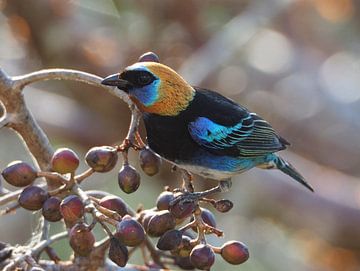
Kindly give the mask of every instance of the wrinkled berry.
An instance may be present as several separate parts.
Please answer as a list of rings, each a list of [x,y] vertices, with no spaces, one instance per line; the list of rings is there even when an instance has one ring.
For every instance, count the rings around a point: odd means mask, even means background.
[[[233,208],[233,204],[230,200],[224,199],[216,201],[214,207],[215,207],[217,211],[224,213],[229,211]]]
[[[127,247],[123,244],[122,245],[121,241],[114,237],[113,236],[110,240],[109,254],[108,255],[110,260],[111,260],[116,264],[121,267],[123,267],[127,264],[128,260],[128,251]]]
[[[197,205],[193,202],[182,202],[180,201],[170,206],[170,211],[173,216],[178,219],[183,219],[190,216],[195,210],[196,206]]]
[[[12,185],[18,187],[23,187],[31,184],[37,177],[37,172],[32,166],[25,162],[19,161],[13,161],[3,170],[2,175],[7,182]]]

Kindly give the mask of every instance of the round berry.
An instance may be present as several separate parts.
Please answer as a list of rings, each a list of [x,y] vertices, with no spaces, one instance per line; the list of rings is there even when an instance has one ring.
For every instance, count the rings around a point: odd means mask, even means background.
[[[95,242],[95,238],[89,227],[84,223],[81,222],[74,225],[71,229],[69,235],[69,239],[70,245],[76,254],[80,255],[81,256],[88,256],[91,252],[93,248]]]
[[[157,244],[157,248],[159,248],[161,250],[173,250],[177,248],[181,244],[182,238],[182,232],[178,230],[174,229],[175,230],[170,230],[165,232],[158,241]]]
[[[83,217],[85,211],[84,209],[84,205],[80,198],[78,196],[74,195],[70,195],[65,198],[62,201],[60,205],[60,211],[66,223],[70,226],[75,223],[81,218]]]
[[[54,222],[58,221],[62,219],[62,215],[60,211],[60,209],[61,199],[57,197],[49,197],[44,203],[42,207],[42,214],[46,220],[51,221],[49,222]]]
[[[51,162],[52,170],[61,174],[72,173],[78,168],[79,164],[79,159],[76,153],[72,150],[68,148],[59,148],[61,149],[56,150],[51,160]]]
[[[224,213],[229,211],[233,208],[233,204],[230,200],[224,199],[216,201],[214,207],[215,207],[217,211]]]
[[[132,247],[140,245],[143,242],[145,238],[145,232],[143,227],[139,222],[128,215],[127,215],[123,217],[122,221],[117,224],[116,234],[115,235],[121,242],[127,246],[131,246]]]
[[[170,211],[173,216],[178,219],[183,219],[190,216],[195,210],[196,209],[196,205],[195,202],[182,202],[180,201],[170,206]]]
[[[191,263],[190,258],[191,257],[187,256],[185,257],[176,257],[175,260],[175,264],[179,266],[181,269],[186,270],[194,270],[195,268],[195,266]]]
[[[118,160],[118,156],[117,151],[116,149],[110,146],[103,146],[99,147],[94,147],[92,148],[86,153],[85,158],[86,163],[95,171],[98,172],[107,172],[113,169],[115,166]]]
[[[19,196],[18,201],[21,207],[25,209],[34,211],[37,210],[41,209],[44,203],[47,199],[48,197],[48,193],[43,189],[37,186],[28,186],[23,190]]]
[[[99,205],[108,209],[117,212],[120,216],[124,216],[129,213],[128,212],[126,204],[120,197],[112,195],[109,195],[104,197],[99,201]]]
[[[171,251],[172,254],[181,257],[189,257],[192,250],[194,246],[191,242],[192,240],[190,236],[185,235],[186,233],[186,231],[184,235],[182,235],[182,237],[181,242],[178,248],[174,250]]]
[[[168,191],[163,191],[158,197],[156,203],[157,209],[160,210],[169,210],[170,206],[170,204],[175,198],[174,194],[172,192]]]
[[[140,176],[136,169],[130,165],[126,164],[124,164],[122,168],[120,170],[118,174],[118,183],[120,187],[124,192],[129,194],[135,192],[138,188],[140,184]]]
[[[249,256],[249,252],[247,247],[246,246],[246,245],[241,242],[235,241],[230,241],[225,243],[224,243],[221,248],[221,255],[228,263],[236,265],[241,264],[248,260]]]
[[[210,268],[213,264],[215,260],[215,255],[212,249],[207,245],[203,244],[200,244],[195,246],[192,250],[190,254],[190,260],[193,265],[197,268],[201,270],[209,270]]]
[[[161,164],[161,157],[156,154],[148,148],[143,148],[139,153],[140,166],[145,173],[150,176],[153,176],[159,172]]]
[[[32,166],[25,162],[19,161],[13,161],[3,170],[2,175],[7,182],[12,185],[18,187],[24,187],[30,185],[37,177],[37,172]]]
[[[165,233],[167,231],[175,228],[176,224],[175,218],[173,216],[169,211],[165,210],[157,212],[151,217],[151,218],[147,226],[147,233],[151,236],[155,237],[159,237]]]
[[[201,208],[201,217],[204,222],[210,226],[214,228],[216,228],[216,222],[214,214],[209,210],[205,208]],[[197,228],[196,227],[192,227],[192,229],[196,232],[197,232]],[[191,221],[195,220],[194,219],[192,216]]]

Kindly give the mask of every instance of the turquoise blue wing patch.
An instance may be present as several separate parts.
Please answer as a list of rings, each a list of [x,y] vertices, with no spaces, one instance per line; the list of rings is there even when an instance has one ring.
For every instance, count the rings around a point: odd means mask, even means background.
[[[279,137],[268,123],[253,113],[250,113],[245,116],[236,124],[232,126],[224,126],[213,121],[205,117],[199,117],[194,121],[189,123],[188,128],[190,134],[193,140],[197,143],[210,151],[214,151],[218,153],[222,151],[234,153],[237,155],[247,157],[252,157],[265,155],[285,148],[281,142]]]

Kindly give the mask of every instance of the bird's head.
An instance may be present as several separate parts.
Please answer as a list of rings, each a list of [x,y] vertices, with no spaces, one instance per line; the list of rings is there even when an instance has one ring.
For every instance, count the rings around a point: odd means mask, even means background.
[[[125,68],[123,72],[106,77],[101,83],[105,85],[117,86],[121,90],[125,91],[142,112],[152,113],[164,116],[177,116],[181,111],[185,110],[192,100],[195,94],[195,90],[178,74],[173,70],[167,66],[156,62],[139,62]]]

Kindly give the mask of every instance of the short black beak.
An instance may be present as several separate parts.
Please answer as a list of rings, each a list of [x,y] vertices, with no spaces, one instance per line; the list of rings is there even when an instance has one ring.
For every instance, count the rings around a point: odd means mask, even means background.
[[[131,85],[128,81],[121,79],[120,78],[120,74],[118,73],[116,74],[110,75],[105,78],[101,81],[101,84],[111,86],[116,86],[120,89],[127,91]]]

